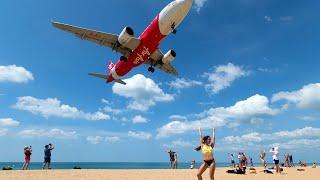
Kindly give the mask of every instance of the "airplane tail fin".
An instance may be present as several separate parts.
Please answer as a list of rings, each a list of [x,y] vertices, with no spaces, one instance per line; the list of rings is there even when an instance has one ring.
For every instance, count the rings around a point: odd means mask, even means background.
[[[115,66],[112,61],[109,61],[108,68],[109,72],[111,72],[112,68]]]

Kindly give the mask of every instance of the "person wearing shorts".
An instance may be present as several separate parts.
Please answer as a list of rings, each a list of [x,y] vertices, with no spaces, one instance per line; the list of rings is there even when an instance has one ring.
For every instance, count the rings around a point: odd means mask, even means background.
[[[269,151],[274,154],[273,155],[272,158],[273,156],[274,165],[275,163],[276,173],[279,174],[280,172],[279,157],[279,147],[274,147]]]
[[[43,169],[51,169],[51,152],[54,148],[55,147],[51,144],[47,145],[45,145],[44,154],[44,158]]]

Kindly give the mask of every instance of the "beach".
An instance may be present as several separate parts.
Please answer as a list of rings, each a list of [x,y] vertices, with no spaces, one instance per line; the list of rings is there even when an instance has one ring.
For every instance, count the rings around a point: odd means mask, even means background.
[[[62,180],[66,179],[71,180],[98,180],[102,179],[107,180],[171,180],[197,180],[196,176],[197,170],[190,170],[186,169],[176,170],[88,170],[82,169],[84,170],[37,170],[23,171],[19,170],[9,171],[0,171],[0,180],[21,180],[25,179],[40,180],[48,179],[49,180]],[[297,171],[297,168],[285,168],[283,173],[281,175],[271,174],[265,174],[261,172],[262,168],[257,168],[257,174],[252,174],[248,173],[245,175],[229,174],[225,173],[228,168],[217,168],[216,173],[215,180],[257,180],[255,179],[263,180],[268,180],[270,179],[275,180],[279,179],[298,180],[304,179],[305,180],[314,180],[319,179],[320,172],[320,168],[302,168],[306,171]],[[209,180],[208,170],[203,175],[203,180]]]

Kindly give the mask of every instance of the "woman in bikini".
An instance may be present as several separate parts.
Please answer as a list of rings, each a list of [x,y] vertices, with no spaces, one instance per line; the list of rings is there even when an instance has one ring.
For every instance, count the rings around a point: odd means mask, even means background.
[[[213,157],[213,150],[215,143],[215,128],[213,128],[213,133],[212,140],[210,136],[208,136],[202,137],[202,130],[203,129],[199,128],[200,140],[200,146],[195,149],[195,150],[199,151],[201,150],[203,154],[203,161],[204,161],[200,167],[198,172],[197,174],[198,180],[202,180],[202,175],[208,167],[210,170],[210,174],[209,172],[210,178],[210,180],[214,180],[215,168],[215,161]]]

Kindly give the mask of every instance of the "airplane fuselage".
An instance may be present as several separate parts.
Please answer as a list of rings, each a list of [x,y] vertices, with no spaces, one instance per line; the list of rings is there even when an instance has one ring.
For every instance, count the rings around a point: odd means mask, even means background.
[[[110,71],[110,75],[108,77],[107,82],[111,82],[116,79],[120,79],[123,76],[130,72],[133,68],[138,66],[148,60],[153,53],[157,50],[159,45],[163,39],[173,31],[173,28],[176,28],[182,21],[185,17],[189,11],[192,5],[192,0],[175,0],[168,5],[161,11],[159,15],[157,15],[151,23],[139,37],[140,43],[138,47],[124,60],[119,60]]]

